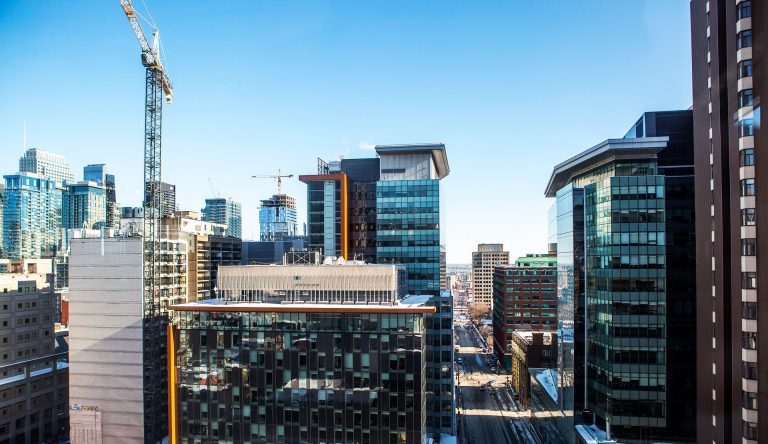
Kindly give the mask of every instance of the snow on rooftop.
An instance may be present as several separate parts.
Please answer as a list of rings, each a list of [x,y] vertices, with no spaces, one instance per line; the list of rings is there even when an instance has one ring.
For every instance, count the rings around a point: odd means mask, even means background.
[[[536,380],[545,390],[555,403],[557,403],[558,399],[556,380],[557,378],[556,371],[552,369],[536,369],[535,376]],[[535,369],[531,369],[532,372]]]

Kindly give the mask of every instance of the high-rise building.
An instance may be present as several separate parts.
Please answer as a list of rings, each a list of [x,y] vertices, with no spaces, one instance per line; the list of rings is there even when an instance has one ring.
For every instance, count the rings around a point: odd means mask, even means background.
[[[177,209],[176,198],[176,189],[175,185],[170,184],[163,182],[159,182],[160,192],[160,204],[161,202],[160,216],[163,217],[172,215]]]
[[[380,162],[378,158],[344,159],[328,163],[318,159],[318,170],[316,175],[303,175],[298,178],[307,185],[308,248],[313,251],[318,251],[327,256],[336,256],[376,263],[376,185],[380,175]]]
[[[437,309],[435,314],[427,318],[427,388],[428,430],[434,434],[456,435],[455,390],[453,368],[453,310],[451,293],[445,287],[445,256],[444,217],[439,182],[450,173],[444,144],[423,144],[418,145],[380,145],[375,148],[380,160],[380,177],[376,185],[376,259],[378,263],[400,263],[405,265],[408,273],[408,294],[433,296],[430,301]]]
[[[24,172],[37,174],[45,178],[55,181],[57,185],[62,185],[65,183],[70,183],[75,181],[75,177],[69,165],[63,156],[38,149],[39,148],[29,148],[19,160],[19,172],[24,173]]]
[[[308,185],[308,249],[322,251],[324,255],[382,263],[403,264],[408,272],[408,294],[432,296],[427,304],[436,308],[435,313],[426,317],[427,359],[427,428],[430,435],[455,434],[455,394],[453,372],[453,312],[451,292],[445,291],[445,252],[440,193],[440,180],[449,174],[449,168],[444,145],[438,144],[376,146],[379,159],[345,159],[339,162],[319,162],[318,175],[300,175],[300,180]],[[352,224],[350,214],[358,216]],[[350,232],[359,234],[354,238]]]
[[[585,406],[573,413],[573,404],[560,406],[566,419],[576,421],[576,431],[585,421],[586,411],[595,415],[597,425],[618,440],[664,439],[695,442],[695,386],[692,376],[696,371],[695,347],[689,336],[695,328],[695,281],[693,152],[691,111],[644,113],[623,139],[609,139],[555,166],[545,194],[557,198],[559,290],[558,323],[562,338],[559,388],[564,391],[584,390]],[[573,248],[577,241],[571,238],[581,216],[583,220],[583,254]],[[577,260],[582,271],[581,294],[574,293],[574,264]],[[584,348],[574,348],[574,334],[583,334]],[[574,367],[584,367],[583,381],[574,381]],[[574,192],[583,189],[583,208],[574,201]],[[572,423],[563,430],[572,438],[574,427]],[[573,393],[568,393],[562,400],[573,403]],[[583,209],[583,215],[574,215],[574,209]]]
[[[697,314],[698,369],[697,440],[701,442],[724,443],[732,442],[755,443],[768,440],[768,346],[768,305],[761,303],[768,295],[768,262],[768,205],[764,204],[768,193],[768,144],[759,105],[763,93],[768,91],[768,37],[768,10],[764,2],[745,0],[691,0],[694,136],[696,181],[697,287]]]
[[[330,265],[248,266],[220,268],[220,299],[174,306],[174,325],[170,350],[171,440],[192,441],[222,440],[235,443],[258,442],[311,443],[424,443],[426,438],[424,316],[435,309],[424,305],[428,297],[403,297],[406,285],[403,266],[343,264],[343,258]],[[216,393],[217,403],[227,408],[209,409],[209,393]]]
[[[545,331],[555,331],[557,327],[557,258],[541,254],[530,254],[516,260],[515,265],[499,265],[493,268],[493,294],[494,300],[492,317],[494,338],[493,345],[497,356],[502,359],[505,367],[510,368],[512,359],[513,335],[516,330]]]
[[[510,259],[509,252],[504,251],[503,244],[478,244],[477,251],[472,253],[472,282],[474,289],[474,294],[473,305],[482,307],[487,310],[491,310],[493,305],[493,272],[494,266],[501,265],[508,265]]]
[[[57,255],[61,249],[62,236],[61,221],[62,190],[53,179],[49,179],[33,173],[20,173],[5,176],[5,190],[3,194],[3,240],[4,256],[8,258],[51,258]]]
[[[166,329],[160,326],[163,333],[160,347],[150,347],[154,340],[148,340],[147,328],[156,328],[156,323],[168,323],[167,307],[187,302],[187,243],[182,240],[161,239],[159,301],[161,316],[148,315],[144,302],[142,238],[138,236],[71,239],[69,294],[70,394],[71,442],[85,442],[99,436],[103,442],[143,443],[161,441],[168,433],[168,403]],[[151,366],[155,369],[151,373],[145,370]]]
[[[70,229],[89,229],[98,230],[103,228],[107,228],[107,198],[105,188],[92,181],[83,181],[75,183],[68,183],[65,187],[62,199],[62,225],[65,230]]]
[[[260,241],[278,241],[286,238],[298,235],[297,224],[296,201],[293,197],[283,194],[276,194],[268,199],[262,200],[259,209]]]
[[[210,198],[205,200],[205,207],[202,211],[202,220],[219,224],[227,225],[227,236],[234,237],[240,239],[242,236],[242,215],[241,204],[230,199],[220,198]]]
[[[114,175],[107,174],[106,164],[89,164],[84,167],[83,180],[96,182],[100,186],[104,186],[106,193],[106,213],[107,227],[112,228],[119,229],[120,225],[120,207],[116,200],[116,196],[115,179]]]

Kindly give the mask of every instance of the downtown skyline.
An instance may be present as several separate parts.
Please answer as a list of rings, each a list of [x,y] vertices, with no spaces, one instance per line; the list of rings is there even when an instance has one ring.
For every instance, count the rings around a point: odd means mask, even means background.
[[[172,3],[150,2],[154,20],[160,25],[176,102],[164,110],[163,181],[177,185],[179,208],[198,211],[212,194],[209,177],[217,193],[243,204],[243,238],[258,238],[258,201],[274,194],[276,183],[251,180],[250,175],[275,173],[278,169],[297,175],[314,172],[318,154],[327,161],[372,156],[375,144],[432,142],[444,143],[451,152],[453,174],[445,181],[448,263],[468,263],[476,243],[502,241],[513,255],[542,250],[546,244],[546,225],[534,217],[518,218],[519,208],[529,208],[533,214],[545,214],[552,201],[541,196],[554,159],[566,158],[612,134],[622,136],[626,123],[644,110],[684,109],[691,105],[688,1],[649,1],[631,5],[603,2],[546,9],[530,5],[491,4],[480,6],[454,3],[442,9],[427,5],[405,9],[403,2],[372,6],[319,2],[300,7],[230,3],[225,8],[199,5],[183,9]],[[0,48],[0,55],[15,62],[0,74],[0,93],[5,99],[0,111],[0,173],[15,174],[23,147],[22,129],[26,121],[27,145],[64,155],[76,172],[89,163],[105,163],[117,179],[117,201],[124,206],[140,206],[143,82],[134,42],[116,2],[85,2],[73,5],[32,5],[6,1],[0,7],[0,40],[15,42]],[[295,178],[283,183],[286,193],[296,197],[300,223],[306,221],[306,187]],[[501,212],[478,230],[476,216],[495,206]],[[498,207],[499,196],[508,197],[506,206]]]

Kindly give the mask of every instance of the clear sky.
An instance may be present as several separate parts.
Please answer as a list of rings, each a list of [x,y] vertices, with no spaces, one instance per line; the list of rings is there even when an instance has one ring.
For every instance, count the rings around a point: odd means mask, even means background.
[[[548,200],[542,196],[553,165],[605,139],[622,136],[644,111],[686,109],[691,105],[689,0],[449,1],[207,1],[145,0],[160,31],[175,92],[174,103],[163,110],[163,180],[176,184],[179,207],[198,211],[212,194],[209,177],[218,193],[243,203],[243,237],[258,237],[257,201],[276,192],[274,182],[250,179],[250,175],[282,171],[297,174],[315,172],[316,158],[371,157],[371,145],[442,141],[446,146],[452,173],[444,180],[448,263],[467,263],[477,243],[503,242],[514,258],[529,252],[546,252]],[[27,145],[66,155],[79,179],[86,163],[106,163],[117,178],[118,201],[125,206],[140,206],[142,184],[144,80],[138,45],[117,0],[36,1],[0,0],[0,174],[15,173],[23,150],[23,121],[27,128]],[[301,222],[305,219],[305,186],[294,178],[284,183],[284,190],[298,198]],[[143,11],[142,0],[133,1]]]

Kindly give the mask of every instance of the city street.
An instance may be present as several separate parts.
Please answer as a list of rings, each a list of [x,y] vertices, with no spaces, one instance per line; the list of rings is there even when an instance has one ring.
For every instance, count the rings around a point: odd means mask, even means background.
[[[457,355],[457,374],[458,378],[457,393],[457,403],[459,414],[459,442],[464,444],[505,443],[546,443],[531,426],[530,411],[520,411],[519,405],[514,399],[514,392],[506,386],[507,378],[503,372],[499,374],[491,369],[491,354],[483,353],[484,344],[474,327],[467,323],[468,328],[462,325],[457,327],[459,351]]]

